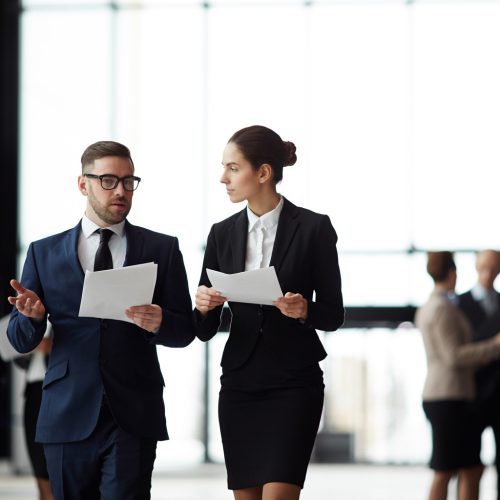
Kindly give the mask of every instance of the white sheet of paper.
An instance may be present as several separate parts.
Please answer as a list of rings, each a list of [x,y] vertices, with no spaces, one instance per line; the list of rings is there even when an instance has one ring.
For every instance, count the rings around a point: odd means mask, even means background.
[[[15,358],[23,356],[13,348],[7,336],[7,327],[9,322],[10,314],[0,319],[0,356],[4,362],[10,361]]]
[[[272,305],[272,302],[283,295],[274,267],[270,267],[232,274],[228,274],[213,270],[207,268],[207,273],[213,287],[224,295],[229,301],[267,305]]]
[[[157,273],[157,263],[149,263],[95,272],[86,271],[79,313],[79,317],[90,317],[119,320],[132,322],[125,314],[125,309],[131,306],[151,304],[153,296]]]

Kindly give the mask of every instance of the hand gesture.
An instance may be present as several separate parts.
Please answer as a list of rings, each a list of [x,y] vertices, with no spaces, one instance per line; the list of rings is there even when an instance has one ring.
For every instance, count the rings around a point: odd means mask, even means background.
[[[17,297],[9,296],[8,301],[11,305],[15,305],[18,311],[25,316],[37,320],[43,320],[45,313],[45,307],[36,293],[23,287],[20,282],[14,279],[11,279],[10,284],[17,293]]]
[[[219,292],[212,288],[209,288],[205,286],[200,286],[197,290],[195,297],[195,308],[199,311],[203,317],[211,310],[215,308],[224,304],[227,299]]]
[[[151,333],[157,332],[162,322],[163,312],[161,307],[155,304],[151,304],[149,305],[131,306],[125,310],[127,317],[133,321],[138,326]]]
[[[295,293],[287,292],[284,296],[279,298],[272,303],[280,310],[282,314],[288,317],[305,320],[307,318],[308,310],[308,301],[299,293]]]

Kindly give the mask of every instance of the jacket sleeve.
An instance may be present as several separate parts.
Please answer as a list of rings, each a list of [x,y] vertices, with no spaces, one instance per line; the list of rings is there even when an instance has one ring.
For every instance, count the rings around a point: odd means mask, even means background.
[[[500,346],[494,339],[490,339],[476,342],[464,342],[462,335],[460,335],[460,326],[456,320],[450,316],[449,312],[442,308],[437,311],[434,326],[436,333],[434,337],[437,349],[441,357],[448,366],[455,367],[477,367],[486,364],[495,359],[500,358]]]
[[[337,241],[337,235],[330,221],[329,217],[325,215],[321,219],[314,242],[314,249],[313,276],[315,292],[315,301],[309,301],[308,308],[308,316],[304,324],[323,331],[335,331],[343,324],[345,314],[341,289],[341,278],[336,245]]]
[[[163,313],[163,319],[158,332],[151,334],[146,334],[147,339],[152,343],[165,345],[171,347],[184,347],[188,345],[193,341],[195,336],[194,323],[192,312],[192,305],[185,268],[182,255],[179,246],[177,238],[173,238],[173,244],[169,256],[169,260],[165,268],[163,275],[157,278],[162,284],[157,303],[162,307]]]
[[[221,320],[223,306],[219,306],[208,312],[208,314],[203,318],[198,311],[194,308],[194,316],[196,324],[196,336],[203,341],[208,341],[217,333]],[[211,230],[208,236],[207,241],[199,284],[199,286],[204,285],[211,288],[211,284],[206,271],[207,268],[215,270],[219,270],[220,269],[217,257],[217,252],[215,232],[215,226],[212,226]]]
[[[47,325],[47,316],[41,321],[35,321],[19,313],[17,309],[13,307],[7,331],[8,338],[13,347],[20,353],[27,353],[35,349],[41,341],[45,333]],[[24,288],[31,290],[36,293],[42,302],[44,302],[44,297],[37,269],[37,265],[33,243],[29,247],[21,278],[21,283]]]

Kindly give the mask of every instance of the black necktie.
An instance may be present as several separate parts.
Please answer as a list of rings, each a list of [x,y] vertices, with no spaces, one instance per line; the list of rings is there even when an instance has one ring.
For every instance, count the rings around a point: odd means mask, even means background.
[[[113,262],[111,253],[108,244],[109,240],[113,233],[110,229],[100,229],[95,232],[100,233],[100,242],[95,256],[94,267],[94,271],[99,271],[113,268]]]

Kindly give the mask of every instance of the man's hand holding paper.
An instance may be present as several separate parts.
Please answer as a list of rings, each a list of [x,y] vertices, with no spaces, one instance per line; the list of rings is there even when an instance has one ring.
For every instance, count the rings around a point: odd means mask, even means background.
[[[161,324],[163,316],[163,312],[161,307],[155,304],[150,304],[148,305],[132,306],[126,309],[125,312],[128,318],[133,321],[136,325],[148,331],[153,333],[157,331]]]

